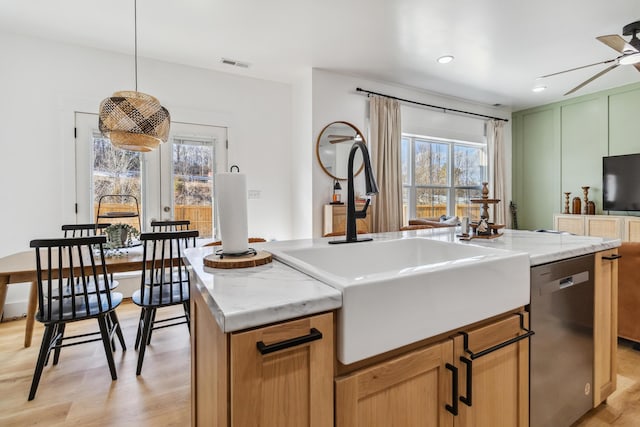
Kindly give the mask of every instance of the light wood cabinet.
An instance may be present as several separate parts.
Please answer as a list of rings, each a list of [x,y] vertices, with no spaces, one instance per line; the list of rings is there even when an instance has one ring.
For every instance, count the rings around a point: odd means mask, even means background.
[[[346,204],[336,205],[326,204],[328,205],[324,205],[323,222],[323,236],[335,234],[344,234],[346,231]],[[372,222],[371,211],[372,207],[371,204],[368,208],[366,217],[356,219],[356,227],[357,233],[372,233]],[[362,210],[364,207],[364,203],[356,203],[356,210]]]
[[[345,377],[336,379],[336,427],[378,427],[397,426],[416,427],[453,426],[453,416],[445,407],[452,404],[452,382],[454,378],[452,360],[452,341],[448,340],[442,343],[430,346],[356,372]]]
[[[328,427],[333,425],[334,329],[332,313],[321,314],[238,333],[222,333],[201,293],[191,288],[191,332],[192,356],[191,360],[192,416],[192,426],[221,427],[245,427],[250,426],[273,427]]]
[[[529,423],[529,351],[528,332],[525,328],[528,323],[527,313],[506,316],[467,331],[461,331],[443,341],[356,371],[336,380],[336,427],[380,427],[394,425],[410,427],[429,426],[478,427],[483,426],[526,427]],[[470,382],[466,379],[471,371]]]
[[[454,361],[460,372],[459,381],[461,400],[455,426],[462,427],[488,426],[497,427],[525,427],[529,425],[529,340],[525,338],[528,334],[524,329],[528,323],[527,313],[522,313],[522,320],[520,315],[515,315],[468,332],[466,338],[466,347],[464,334],[457,335],[454,339]],[[467,376],[471,370],[471,381],[467,382]],[[512,342],[502,347],[501,343]]]
[[[624,220],[623,241],[630,242],[640,242],[640,217],[625,217]]]
[[[565,231],[573,234],[600,237],[617,238],[623,241],[640,242],[640,216],[592,215],[556,214],[554,217],[554,229],[560,231]]]
[[[209,307],[200,293],[195,291],[192,284],[190,304],[191,360],[191,426],[199,426],[228,427],[228,337],[218,328],[217,323]]]
[[[585,235],[585,225],[583,216],[579,215],[554,215],[554,229],[560,231],[565,231],[577,235]]]
[[[330,313],[310,317],[240,333],[231,333],[230,377],[231,387],[231,426],[238,427],[252,426],[295,427],[303,426],[316,427],[328,427],[333,425],[333,319]]]
[[[599,252],[595,254],[595,297],[594,326],[594,382],[593,386],[594,408],[603,402],[616,388],[616,377],[618,305],[618,274],[617,249]]]

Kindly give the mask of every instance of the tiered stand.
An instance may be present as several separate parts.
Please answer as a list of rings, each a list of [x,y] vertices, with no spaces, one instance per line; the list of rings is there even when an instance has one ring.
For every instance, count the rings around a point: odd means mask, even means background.
[[[487,196],[489,192],[488,187],[488,182],[483,182],[482,195],[481,199],[470,199],[471,203],[482,204],[481,219],[486,219],[488,224],[488,228],[486,232],[478,232],[477,229],[480,221],[469,223],[474,233],[468,238],[476,238],[491,239],[499,237],[502,235],[498,230],[504,228],[505,224],[496,224],[489,222],[489,214],[488,209],[489,205],[493,205],[499,203],[500,199],[491,199]]]

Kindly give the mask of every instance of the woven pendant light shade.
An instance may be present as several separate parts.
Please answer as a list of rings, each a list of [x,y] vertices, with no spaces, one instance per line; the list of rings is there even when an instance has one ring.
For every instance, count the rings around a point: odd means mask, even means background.
[[[101,102],[99,112],[99,129],[105,137],[109,138],[114,146],[125,150],[147,152],[157,147],[160,143],[168,140],[170,125],[170,115],[167,109],[163,107],[155,97],[137,91],[122,91],[114,93],[112,97],[106,99]]]

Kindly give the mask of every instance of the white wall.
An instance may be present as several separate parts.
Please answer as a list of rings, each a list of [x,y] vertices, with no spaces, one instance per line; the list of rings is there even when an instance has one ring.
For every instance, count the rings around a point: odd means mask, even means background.
[[[1,223],[6,225],[0,245],[0,256],[26,249],[30,239],[45,236],[58,236],[62,222],[74,221],[73,206],[75,198],[73,191],[74,170],[73,141],[74,111],[97,112],[100,101],[118,90],[133,89],[133,57],[0,33],[3,57],[0,69],[0,118],[0,184],[2,191]],[[249,200],[249,234],[267,238],[288,239],[292,235],[290,206],[292,90],[290,85],[260,80],[162,62],[139,59],[139,90],[156,96],[170,111],[173,120],[225,126],[229,129],[229,164],[238,164],[247,175],[248,189],[261,190],[261,199]]]
[[[4,224],[0,247],[0,257],[19,251],[27,250],[30,240],[38,237],[61,236],[60,224],[75,222],[74,205],[74,145],[73,132],[75,111],[97,113],[100,101],[118,90],[132,90],[134,85],[134,57],[4,33],[0,32],[2,59],[0,63],[0,182],[0,223]],[[215,125],[228,127],[229,145],[228,164],[238,164],[247,177],[249,190],[260,190],[261,198],[248,200],[249,234],[270,239],[288,239],[292,237],[291,180],[292,89],[289,85],[139,58],[138,82],[140,91],[156,96],[177,121]],[[7,302],[25,298],[26,286],[10,287]]]
[[[314,145],[320,131],[330,122],[341,120],[352,123],[368,138],[368,97],[356,91],[356,87],[419,102],[503,118],[510,118],[510,111],[502,109],[420,91],[414,89],[331,72],[325,70],[313,69],[313,125]],[[481,141],[484,135],[484,120],[443,112],[436,110],[401,103],[402,127],[403,132],[462,140]],[[330,192],[332,181],[315,160],[313,164],[313,228],[314,236],[322,236],[322,206],[330,201]],[[511,197],[511,129],[510,123],[504,128],[506,151],[505,156],[508,160],[507,173],[508,186],[507,191],[508,201]],[[356,192],[364,192],[363,180],[356,180]],[[343,186],[343,193],[346,193],[346,186]]]
[[[309,238],[313,236],[312,221],[313,212],[312,169],[315,160],[315,156],[312,126],[312,71],[308,70],[300,75],[292,86],[293,98],[292,134],[293,134],[291,150],[292,155],[291,174],[291,209],[293,233],[292,238]]]

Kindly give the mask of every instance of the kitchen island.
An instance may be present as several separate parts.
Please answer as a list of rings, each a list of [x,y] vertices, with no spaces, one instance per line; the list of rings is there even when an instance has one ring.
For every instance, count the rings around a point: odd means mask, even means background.
[[[340,330],[335,319],[342,309],[341,292],[276,260],[268,265],[246,269],[230,270],[207,269],[202,264],[202,258],[212,252],[212,248],[199,248],[186,252],[193,269],[192,294],[192,418],[194,425],[346,425],[383,425],[387,416],[402,416],[408,425],[468,425],[474,419],[509,419],[512,425],[528,425],[528,339],[519,339],[527,334],[527,300],[520,299],[502,312],[420,340],[350,364],[343,364],[336,356],[336,344]],[[498,239],[458,242],[454,230],[435,229],[373,235],[377,242],[417,237],[464,245],[527,253],[529,264],[534,266],[591,253],[600,254],[596,261],[596,282],[606,284],[595,289],[602,294],[597,300],[602,312],[595,326],[602,336],[599,342],[607,344],[596,350],[598,371],[594,383],[594,404],[599,403],[615,388],[615,289],[614,262],[608,261],[608,268],[597,268],[621,243],[615,240],[547,233],[508,230]],[[255,247],[276,253],[282,249],[326,245],[329,238],[260,244]],[[513,343],[474,360],[472,374],[469,354],[476,355],[505,342]],[[387,332],[371,329],[368,340],[384,340]],[[485,395],[475,392],[472,406],[464,403],[477,388],[489,390]],[[468,373],[475,381],[471,387],[465,386]]]

